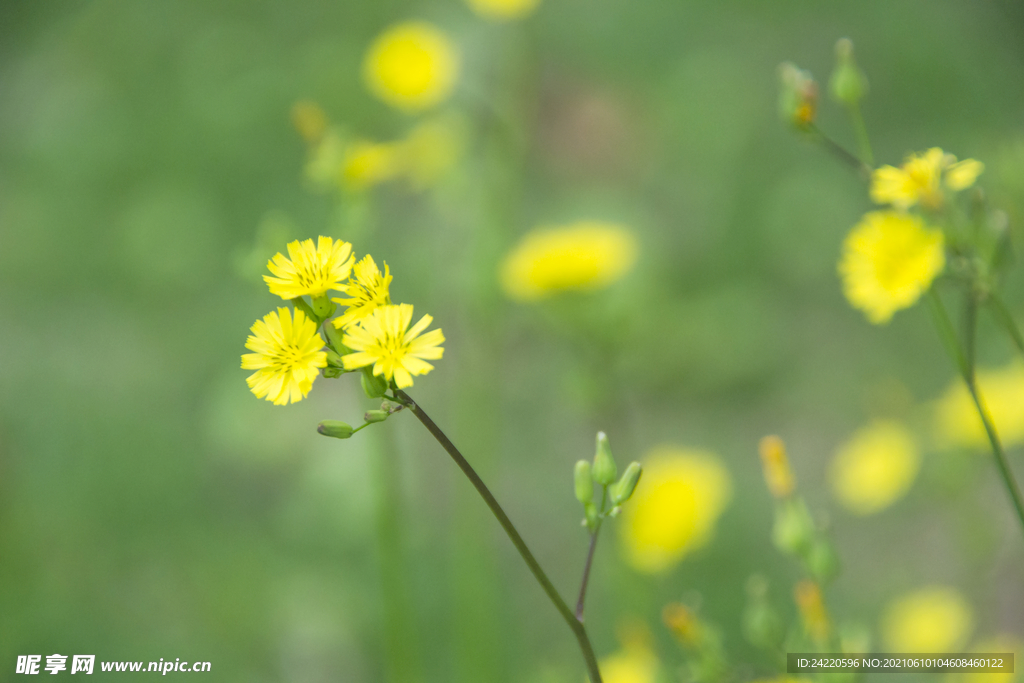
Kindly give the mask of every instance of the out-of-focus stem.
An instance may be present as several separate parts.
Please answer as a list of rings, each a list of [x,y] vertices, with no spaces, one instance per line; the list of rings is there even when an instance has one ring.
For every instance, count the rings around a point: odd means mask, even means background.
[[[867,130],[859,105],[855,103],[848,106],[849,111],[852,123],[858,143],[861,160],[870,167],[874,166],[873,154]]]
[[[987,300],[997,320],[1006,330],[1018,350],[1024,353],[1024,339],[1017,325],[1008,309],[996,293],[992,292],[987,295]]]
[[[457,448],[445,434],[408,394],[401,390],[395,390],[394,400],[408,407],[452,458],[477,490],[504,530],[536,579],[560,615],[572,631],[577,640],[587,667],[591,683],[601,683],[601,677],[596,657],[584,626],[575,616],[541,567],[509,518],[488,488],[473,468]]]
[[[808,127],[808,131],[813,139],[821,144],[831,153],[840,160],[854,169],[866,180],[870,177],[872,169],[869,165],[860,159],[822,131],[822,130],[812,123]]]
[[[603,516],[607,502],[607,495],[608,489],[606,485],[602,489],[602,497],[600,509],[595,527],[591,532],[591,538],[586,560],[576,607],[575,616],[578,621],[583,622],[584,603],[597,542],[603,520]]]

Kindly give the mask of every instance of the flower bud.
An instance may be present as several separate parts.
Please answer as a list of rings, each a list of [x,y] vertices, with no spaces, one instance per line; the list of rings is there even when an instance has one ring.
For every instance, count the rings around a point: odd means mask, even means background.
[[[365,412],[364,417],[364,421],[368,423],[373,423],[382,422],[388,418],[390,414],[386,411],[380,410],[370,410]]]
[[[837,62],[829,81],[830,92],[835,100],[848,106],[856,106],[866,93],[868,86],[866,77],[856,63],[853,56],[853,44],[847,37],[838,41],[836,45]]]
[[[328,348],[326,352],[327,354],[327,361],[330,366],[337,368],[343,368],[343,357],[332,349]]]
[[[759,442],[759,449],[765,480],[771,494],[777,499],[782,499],[791,495],[795,488],[795,481],[789,465],[784,443],[778,436],[766,436]]]
[[[811,545],[807,552],[805,560],[809,573],[820,583],[826,583],[838,574],[840,567],[838,555],[830,542],[824,539],[819,539]]]
[[[816,116],[818,89],[817,85],[810,73],[800,69],[791,63],[787,62],[779,66],[779,73],[781,84],[779,103],[779,112],[783,121],[801,129],[806,129],[812,124]]]
[[[802,580],[795,586],[794,596],[803,624],[805,633],[817,643],[822,644],[827,640],[831,628],[829,619],[820,587],[814,581]]]
[[[743,632],[748,641],[760,648],[772,650],[781,646],[785,635],[782,621],[767,599],[767,582],[762,576],[754,575],[747,582],[748,601],[742,616],[742,626]]]
[[[315,314],[322,320],[323,320],[331,316],[336,308],[336,306],[326,295],[322,295],[313,298],[312,304],[312,308]]]
[[[374,375],[370,366],[362,368],[361,383],[365,394],[370,398],[380,398],[386,393],[388,386],[387,382],[383,375]]]
[[[796,498],[791,498],[782,501],[777,505],[773,530],[773,542],[779,550],[794,555],[801,556],[807,551],[814,539],[815,533],[814,525],[809,512],[803,500]]]
[[[639,463],[634,461],[630,463],[620,479],[614,486],[611,493],[612,503],[615,505],[620,505],[630,499],[634,492],[642,473],[642,469]]]
[[[335,420],[325,420],[319,423],[317,430],[320,434],[341,439],[346,439],[351,437],[354,430],[350,425],[344,422]]]
[[[322,375],[326,378],[336,378],[347,372],[342,368],[329,365],[322,369]]]
[[[576,463],[574,474],[575,495],[578,501],[583,504],[591,503],[593,499],[593,480],[591,472],[591,466],[589,461],[581,460]]]
[[[609,486],[615,481],[617,473],[617,468],[611,453],[607,435],[603,432],[598,432],[596,440],[596,450],[593,467],[593,478],[600,486]]]
[[[335,327],[333,323],[321,326],[329,344],[334,349],[343,355],[349,351],[342,343],[342,332]]]

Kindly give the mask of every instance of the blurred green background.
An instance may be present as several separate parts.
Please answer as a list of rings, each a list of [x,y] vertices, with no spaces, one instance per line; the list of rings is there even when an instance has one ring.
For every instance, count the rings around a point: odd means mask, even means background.
[[[802,491],[837,543],[845,571],[828,593],[832,612],[873,629],[888,599],[931,582],[956,586],[975,610],[975,635],[1024,634],[1024,548],[990,458],[929,450],[909,496],[875,517],[851,517],[831,500],[825,473],[836,446],[872,417],[897,417],[927,427],[926,407],[954,378],[923,306],[901,313],[886,327],[871,326],[843,300],[835,269],[842,237],[870,205],[860,179],[777,121],[776,66],[791,59],[826,81],[836,38],[850,36],[872,87],[863,109],[880,163],[935,145],[988,164],[981,181],[1017,233],[1024,217],[1024,12],[1018,2],[718,2],[543,0],[533,16],[503,25],[484,21],[459,0],[356,2],[7,1],[0,6],[0,677],[9,680],[17,654],[96,654],[98,660],[205,659],[217,681],[425,681],[579,683],[584,673],[573,639],[475,493],[410,414],[341,442],[315,433],[321,418],[353,419],[372,406],[352,379],[318,380],[307,400],[283,409],[251,396],[238,365],[249,325],[276,305],[254,270],[287,240],[263,245],[260,235],[343,237],[392,266],[394,297],[432,315],[447,337],[445,359],[410,391],[479,468],[565,597],[574,596],[587,544],[571,484],[572,464],[592,455],[595,430],[607,430],[621,464],[664,442],[717,452],[733,478],[734,494],[711,542],[666,574],[650,577],[628,568],[613,527],[599,544],[586,621],[599,655],[619,650],[622,623],[645,622],[667,676],[685,660],[659,616],[666,602],[683,600],[719,629],[742,678],[771,674],[770,662],[742,638],[746,577],[761,572],[782,615],[795,619],[791,593],[799,572],[770,542],[772,502],[762,482],[755,444],[767,432],[785,437]],[[445,184],[420,193],[392,183],[355,198],[313,192],[303,177],[306,148],[288,119],[296,100],[314,99],[340,126],[376,139],[398,139],[414,121],[373,98],[359,77],[364,49],[387,25],[424,18],[446,31],[462,51],[463,69],[455,94],[443,107],[467,123],[465,154]],[[527,305],[506,301],[496,282],[500,258],[532,227],[583,217],[629,225],[641,245],[637,268],[607,291]],[[851,148],[854,141],[842,108],[823,103],[819,123]],[[982,361],[996,366],[1011,359],[1010,344],[983,325]],[[1024,280],[1009,279],[1005,298],[1024,318]]]

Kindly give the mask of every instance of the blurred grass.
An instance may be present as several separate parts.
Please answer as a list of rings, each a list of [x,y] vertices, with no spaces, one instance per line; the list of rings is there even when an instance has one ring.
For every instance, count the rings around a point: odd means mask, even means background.
[[[398,137],[409,122],[373,100],[358,79],[362,50],[390,22],[422,16],[447,29],[464,49],[465,76],[453,104],[473,120],[473,148],[449,188],[422,197],[388,186],[376,192],[357,249],[387,260],[395,274],[394,296],[434,315],[448,338],[446,357],[413,393],[475,461],[565,595],[574,592],[587,543],[570,490],[571,462],[590,455],[594,430],[605,428],[623,462],[664,441],[699,446],[719,452],[735,478],[736,494],[713,543],[666,576],[649,580],[624,566],[612,532],[600,543],[587,617],[599,653],[616,650],[615,625],[634,615],[649,623],[667,663],[680,660],[657,616],[665,601],[700,595],[703,615],[721,626],[737,659],[763,663],[739,633],[743,581],[755,570],[770,576],[773,600],[787,606],[795,571],[769,545],[768,506],[753,451],[758,437],[772,431],[786,436],[803,489],[817,511],[834,509],[822,482],[833,448],[877,409],[877,387],[897,380],[917,403],[937,397],[953,374],[921,308],[902,313],[886,328],[871,328],[843,301],[833,269],[841,238],[868,204],[859,180],[784,129],[775,119],[775,66],[788,58],[826,78],[836,37],[852,36],[872,88],[864,111],[881,163],[934,144],[990,164],[982,182],[1009,212],[1014,231],[1024,218],[1022,15],[1012,2],[865,2],[843,7],[802,1],[715,3],[548,0],[523,24],[486,26],[456,0],[415,3],[131,2],[13,2],[0,6],[0,556],[0,667],[24,653],[94,653],[102,660],[203,659],[226,681],[384,680],[388,674],[372,441],[325,443],[313,430],[320,418],[355,416],[366,407],[354,388],[320,380],[307,401],[286,410],[252,399],[236,366],[248,326],[273,305],[260,283],[233,274],[233,254],[253,248],[258,224],[274,210],[288,216],[296,237],[313,236],[338,223],[331,202],[302,187],[303,146],[287,121],[292,102],[311,97],[352,130],[382,138]],[[418,641],[411,661],[424,680],[577,681],[580,668],[572,640],[477,499],[426,435],[405,418],[387,426],[396,432],[408,628]],[[881,604],[895,593],[933,580],[960,586],[977,610],[980,631],[1024,633],[1020,548],[990,462],[928,455],[921,481],[897,508],[867,520],[829,513],[847,569],[832,594],[834,609],[874,627]],[[643,250],[637,271],[606,294],[530,308],[501,301],[493,274],[500,256],[527,228],[582,217],[622,221],[637,231]],[[853,143],[841,109],[822,106],[822,126]],[[1020,275],[1008,282],[1007,298],[1018,317],[1024,310]],[[1009,347],[997,341],[981,348],[989,363],[1008,359]]]

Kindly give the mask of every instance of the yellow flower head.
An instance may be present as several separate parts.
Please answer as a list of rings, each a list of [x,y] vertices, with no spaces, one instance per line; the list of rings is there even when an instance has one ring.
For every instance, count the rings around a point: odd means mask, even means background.
[[[824,643],[828,637],[831,625],[820,587],[814,581],[802,580],[794,588],[794,596],[805,632],[815,642]]]
[[[568,290],[591,291],[607,287],[625,275],[635,263],[637,254],[636,239],[622,226],[592,221],[583,221],[565,227],[535,231],[527,235],[505,259],[501,269],[501,282],[504,290],[510,298],[521,301],[539,300],[556,292]]]
[[[1020,658],[1024,652],[1024,644],[1019,637],[1009,634],[1001,634],[994,637],[984,639],[976,644],[971,648],[972,652],[981,654],[990,653],[1011,653],[1015,655],[1015,673],[1005,673],[979,672],[965,674],[959,683],[1013,683],[1017,678],[1020,671],[1019,664]]]
[[[459,69],[459,56],[456,48],[445,34],[429,23],[414,20],[391,27],[378,37],[370,47],[364,62],[364,78],[371,91],[389,105],[407,112],[417,112],[433,107],[448,98],[454,87]]]
[[[288,308],[282,307],[255,322],[245,345],[252,353],[242,355],[242,369],[257,370],[246,379],[253,394],[279,405],[297,402],[307,395],[318,373],[318,369],[327,366],[327,354],[323,350],[324,342],[317,332],[317,325],[300,310],[295,310],[293,319]]]
[[[947,653],[962,647],[973,627],[972,610],[963,597],[954,589],[940,586],[931,586],[901,597],[890,603],[883,613],[881,628],[882,638],[889,651],[903,653]]]
[[[413,305],[402,304],[377,307],[357,325],[348,327],[341,342],[355,352],[342,357],[345,369],[351,370],[373,364],[373,375],[383,375],[389,382],[393,379],[400,389],[411,386],[413,382],[411,375],[422,375],[431,371],[434,367],[425,360],[442,359],[444,338],[440,328],[420,335],[432,321],[431,315],[424,315],[416,324],[409,328],[413,313]]]
[[[349,308],[341,315],[334,319],[333,323],[336,328],[344,328],[359,320],[363,319],[379,307],[390,304],[389,287],[392,280],[388,266],[384,262],[385,270],[382,275],[372,256],[368,255],[354,265],[352,279],[343,289],[349,298],[335,298],[331,300],[338,304]]]
[[[759,448],[765,481],[773,497],[780,499],[785,498],[792,494],[795,488],[795,479],[789,464],[784,443],[778,436],[771,435],[760,439]]]
[[[628,621],[619,625],[618,632],[622,646],[619,651],[600,660],[599,665],[603,680],[607,683],[655,683],[658,679],[659,663],[651,648],[651,635],[645,623],[638,621]]]
[[[972,159],[956,162],[956,157],[946,153],[941,148],[932,148],[923,153],[909,155],[901,167],[883,166],[874,171],[871,179],[870,196],[877,204],[890,204],[899,209],[904,210],[918,203],[929,210],[941,207],[944,201],[942,190],[943,173],[946,187],[955,192],[971,187],[984,168],[982,163]]]
[[[911,306],[927,291],[935,277],[943,270],[945,264],[944,239],[940,231],[927,228],[918,216],[888,211],[867,213],[846,237],[838,267],[845,295],[852,306],[863,311],[871,323],[880,324],[888,322],[895,311]]]
[[[470,8],[477,14],[486,19],[496,21],[508,21],[522,18],[532,13],[539,4],[540,0],[466,0]]]
[[[716,456],[707,452],[664,445],[653,450],[645,459],[643,476],[631,502],[624,510],[624,521],[619,526],[627,560],[638,571],[653,573],[668,570],[690,552],[703,546],[712,536],[716,522],[731,498],[731,480],[728,472]]]
[[[831,466],[830,478],[834,494],[841,504],[856,515],[867,515],[875,513],[887,507],[905,495],[918,474],[921,459],[918,447],[909,431],[902,424],[891,421],[876,421],[858,432],[839,449]]]
[[[394,144],[373,142],[366,140],[357,140],[346,148],[341,165],[341,175],[345,186],[354,189],[364,189],[394,178],[401,170],[400,149]]]
[[[310,144],[318,142],[327,131],[328,121],[326,114],[319,105],[312,101],[305,100],[294,103],[291,112],[292,122],[299,134]]]
[[[286,245],[290,258],[278,253],[268,262],[267,267],[275,277],[263,276],[271,292],[286,300],[307,295],[313,297],[321,296],[330,290],[342,290],[344,281],[348,278],[353,264],[352,245],[341,240],[333,240],[329,237],[320,236],[316,246],[310,238],[301,242],[297,240]]]
[[[1004,446],[1014,446],[1024,442],[1024,364],[1016,361],[1002,368],[976,371],[976,379],[979,390]],[[985,430],[974,403],[962,381],[958,379],[951,384],[937,404],[936,415],[936,426],[940,442],[944,445],[972,448],[988,449],[988,442]]]

